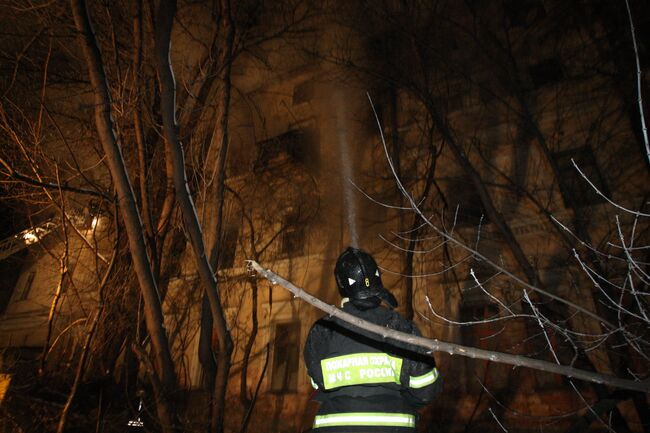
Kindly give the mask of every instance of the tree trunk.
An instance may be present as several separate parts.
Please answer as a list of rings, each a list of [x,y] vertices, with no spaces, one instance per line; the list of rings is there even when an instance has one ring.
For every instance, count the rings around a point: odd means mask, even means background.
[[[251,417],[254,408],[257,401],[262,382],[265,376],[268,367],[270,351],[270,344],[267,344],[265,351],[265,358],[261,373],[258,379],[256,387],[251,399],[250,403],[244,415],[241,425],[240,433],[246,433]]]
[[[216,96],[217,105],[215,118],[216,124],[208,144],[201,147],[201,160],[205,160],[211,148],[219,144],[219,152],[217,156],[216,166],[217,179],[215,184],[210,185],[208,197],[215,197],[217,212],[214,222],[214,237],[213,244],[209,247],[210,253],[210,264],[214,270],[218,268],[221,249],[221,235],[223,224],[223,209],[226,174],[226,160],[228,153],[228,123],[230,104],[230,94],[231,88],[230,77],[234,32],[230,21],[229,4],[226,9],[222,11],[222,23],[219,27],[226,35],[224,46],[218,49],[219,43],[223,38],[217,35],[212,49],[218,53],[210,69],[215,70],[215,65],[222,64],[218,72],[214,71],[203,83],[199,92],[197,104],[203,107],[207,94],[215,80],[219,81],[219,86]],[[211,394],[215,388],[216,373],[214,363],[214,356],[212,346],[212,328],[213,322],[209,308],[202,308],[201,331],[199,343],[203,368],[206,375],[206,385]],[[197,122],[199,116],[195,115],[190,119],[190,123]],[[212,409],[209,414],[212,418]],[[215,188],[216,192],[211,194]]]
[[[142,66],[142,52],[143,38],[142,15],[142,2],[137,0],[135,15],[133,21],[134,44],[135,48],[133,55],[133,87],[135,90],[135,102],[136,106],[133,112],[134,133],[138,151],[139,184],[141,208],[144,221],[144,225],[149,243],[150,248],[155,249],[155,233],[150,205],[150,195],[148,177],[147,175],[149,159],[147,150],[141,113],[142,102],[138,91],[141,84]],[[156,258],[151,258],[154,263]]]
[[[229,373],[233,343],[226,322],[214,273],[207,256],[201,229],[186,178],[184,151],[178,136],[178,126],[176,121],[175,84],[170,58],[171,31],[176,10],[176,2],[172,0],[163,0],[159,5],[156,30],[156,62],[161,92],[161,112],[163,120],[163,129],[167,151],[173,165],[173,179],[175,191],[183,217],[184,225],[190,239],[199,275],[207,293],[216,331],[219,341],[219,351],[217,357],[217,373],[211,427],[214,433],[222,432],[225,406],[225,394]]]
[[[248,340],[244,349],[244,354],[242,362],[240,389],[240,402],[245,406],[249,406],[253,403],[248,396],[247,383],[248,370],[250,357],[258,331],[258,310],[257,306],[258,300],[258,287],[256,279],[250,279],[252,294],[252,309],[251,313],[252,327]]]
[[[177,421],[175,408],[172,397],[176,390],[176,377],[164,324],[161,304],[145,243],[143,226],[138,212],[133,189],[127,174],[124,160],[113,127],[111,115],[111,102],[100,50],[95,37],[84,0],[71,0],[71,6],[79,38],[88,68],[95,101],[95,120],[97,131],[116,190],[133,260],[134,266],[144,301],[144,310],[145,320],[150,337],[155,363],[154,379],[160,380],[162,386],[156,398],[157,412],[164,432],[177,431],[180,427]]]

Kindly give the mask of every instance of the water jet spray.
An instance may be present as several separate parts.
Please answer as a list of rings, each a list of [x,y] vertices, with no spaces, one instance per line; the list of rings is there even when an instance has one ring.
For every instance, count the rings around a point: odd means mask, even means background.
[[[342,186],[343,192],[345,217],[349,232],[350,238],[350,245],[358,249],[359,237],[357,229],[357,208],[354,196],[353,188],[354,182],[351,155],[348,138],[348,127],[347,114],[345,109],[346,104],[341,91],[337,91],[335,95],[336,123],[337,132],[339,147],[340,165],[343,179]]]

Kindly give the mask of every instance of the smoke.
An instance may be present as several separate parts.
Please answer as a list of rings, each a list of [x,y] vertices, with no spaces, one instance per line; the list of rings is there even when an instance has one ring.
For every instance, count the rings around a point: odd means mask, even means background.
[[[354,182],[353,161],[351,157],[350,146],[348,139],[348,125],[345,99],[342,92],[337,91],[335,97],[337,134],[339,146],[340,164],[343,179],[342,186],[343,192],[345,217],[349,232],[351,246],[358,248],[359,241],[359,237],[357,229],[357,208],[353,188]]]

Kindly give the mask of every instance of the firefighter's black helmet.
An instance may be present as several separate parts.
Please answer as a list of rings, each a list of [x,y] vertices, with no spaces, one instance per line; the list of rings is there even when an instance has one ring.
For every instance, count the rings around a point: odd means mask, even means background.
[[[368,308],[379,305],[382,299],[389,304],[393,308],[397,306],[397,302],[394,296],[384,288],[382,283],[379,269],[375,261],[370,254],[356,248],[349,247],[338,257],[335,268],[335,278],[341,295],[350,299],[354,304]]]

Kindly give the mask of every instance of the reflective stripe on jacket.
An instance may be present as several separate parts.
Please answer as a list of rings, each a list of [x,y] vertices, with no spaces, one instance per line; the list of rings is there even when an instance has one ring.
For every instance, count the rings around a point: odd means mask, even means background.
[[[353,412],[351,413],[344,413],[324,415],[319,415],[315,417],[314,428],[342,426],[372,426],[377,427],[384,426],[415,428],[415,416],[411,414],[395,413],[387,413],[371,412],[369,413]]]

